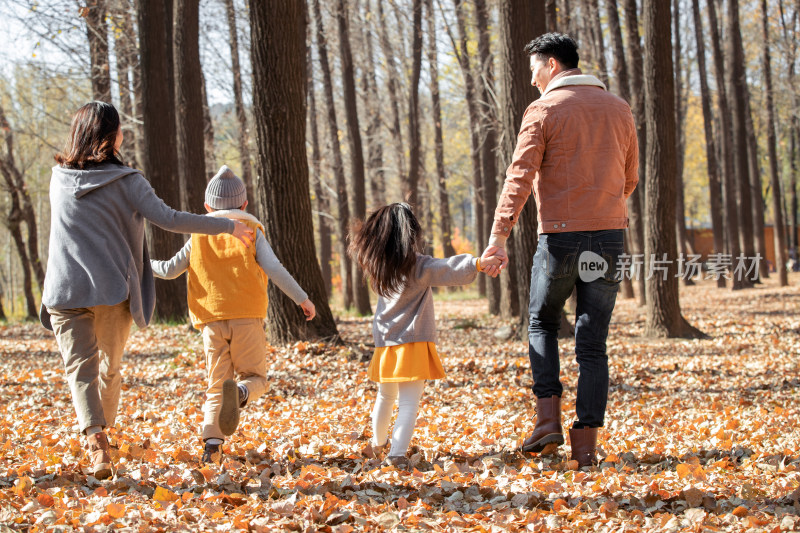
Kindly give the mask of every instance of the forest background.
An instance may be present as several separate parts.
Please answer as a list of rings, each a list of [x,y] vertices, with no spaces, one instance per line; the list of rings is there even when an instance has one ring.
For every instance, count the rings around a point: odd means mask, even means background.
[[[338,309],[370,314],[370,295],[358,271],[342,253],[350,223],[381,203],[411,198],[423,224],[433,254],[483,251],[522,111],[539,94],[530,86],[523,45],[547,29],[567,32],[579,42],[582,70],[595,75],[632,104],[640,139],[640,186],[630,200],[631,228],[626,236],[628,252],[649,258],[666,253],[674,264],[666,283],[636,278],[623,284],[623,295],[648,306],[649,331],[656,335],[698,335],[680,316],[675,277],[677,258],[692,255],[764,256],[759,277],[777,273],[783,285],[797,249],[798,85],[797,45],[798,3],[787,0],[740,0],[736,2],[684,0],[640,4],[633,0],[547,0],[543,2],[412,0],[287,3],[303,14],[278,43],[277,10],[261,28],[257,11],[236,0],[131,1],[5,0],[0,9],[6,23],[0,87],[0,120],[5,141],[0,152],[0,168],[6,193],[0,199],[5,231],[0,232],[0,316],[35,317],[47,256],[49,217],[47,193],[53,153],[63,146],[73,111],[92,98],[112,101],[121,112],[126,139],[121,155],[129,165],[143,169],[160,196],[174,207],[200,213],[205,183],[222,163],[231,166],[248,184],[253,212],[264,220],[274,248],[317,301],[328,300]],[[535,242],[535,218],[529,214],[516,229],[509,275],[477,284],[492,313],[525,318],[527,275]],[[284,341],[310,334],[325,337],[337,334],[327,303],[311,333],[286,299],[276,294],[270,315]],[[159,282],[157,315],[167,320],[185,317],[184,282]],[[152,228],[148,233],[151,257],[170,257],[184,239]],[[288,120],[279,120],[281,89],[304,93]],[[305,117],[297,144],[280,130],[285,122],[296,123]],[[264,50],[252,35],[262,29],[273,50]],[[298,68],[281,71],[277,49]],[[733,277],[733,289],[752,285]],[[308,225],[299,232],[289,219]]]
[[[799,302],[797,264],[797,173],[800,136],[797,38],[800,0],[267,0],[0,0],[0,178],[0,318],[10,319],[0,330],[0,459],[0,529],[275,530],[347,532],[399,528],[478,531],[677,530],[785,531],[800,528]],[[351,220],[384,203],[410,198],[423,223],[431,253],[482,252],[523,111],[539,95],[530,85],[529,59],[521,50],[533,37],[550,30],[566,31],[579,41],[582,69],[599,77],[632,105],[640,147],[640,184],[629,202],[628,252],[646,259],[638,275],[624,281],[609,334],[609,408],[598,442],[600,465],[579,471],[566,446],[550,456],[515,451],[533,427],[535,415],[525,337],[528,283],[537,234],[534,202],[529,201],[508,243],[512,266],[495,281],[482,277],[470,289],[436,294],[438,343],[448,378],[427,384],[411,452],[412,473],[396,470],[367,455],[375,388],[364,372],[371,353],[370,316],[374,298],[342,253]],[[123,404],[113,436],[116,477],[102,484],[92,478],[76,427],[58,348],[51,334],[34,322],[47,258],[49,218],[48,187],[54,152],[63,148],[73,111],[91,99],[111,100],[121,112],[125,136],[122,157],[144,174],[169,205],[200,213],[206,181],[224,162],[247,181],[252,212],[261,218],[277,255],[317,303],[318,317],[307,325],[297,307],[274,288],[270,289],[268,392],[246,412],[221,464],[198,465],[200,405],[206,379],[202,343],[185,325],[185,281],[157,282],[158,317],[168,323],[133,332],[123,364]],[[577,370],[572,339],[561,341],[565,419],[573,417]],[[186,238],[148,228],[150,257],[170,258]],[[704,266],[694,280],[680,275],[678,258],[695,255]],[[768,257],[746,277],[734,272],[739,258]],[[562,333],[569,337],[571,316],[565,312]]]

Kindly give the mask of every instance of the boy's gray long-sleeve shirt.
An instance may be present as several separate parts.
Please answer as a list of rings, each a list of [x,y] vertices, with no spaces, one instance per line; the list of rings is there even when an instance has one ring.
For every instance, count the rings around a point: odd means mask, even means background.
[[[373,323],[373,336],[376,348],[416,342],[436,342],[436,334],[432,286],[456,286],[469,284],[477,278],[477,258],[469,254],[456,255],[445,259],[440,259],[425,255],[417,254],[415,273],[398,294],[388,298],[379,296]]]
[[[270,281],[274,283],[298,305],[309,298],[306,293],[280,262],[264,236],[260,231],[256,231],[256,260],[261,267],[268,276]],[[152,269],[155,276],[164,279],[173,279],[181,275],[189,268],[191,255],[191,239],[189,239],[179,252],[168,261],[151,260]]]

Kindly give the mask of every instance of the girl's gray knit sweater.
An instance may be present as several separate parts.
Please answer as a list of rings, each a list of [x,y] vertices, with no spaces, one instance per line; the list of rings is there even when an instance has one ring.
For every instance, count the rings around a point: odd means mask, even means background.
[[[436,332],[432,291],[431,286],[455,286],[469,284],[477,278],[477,258],[469,254],[456,255],[445,259],[439,259],[417,253],[415,273],[407,282],[399,294],[389,298],[379,296],[373,322],[373,336],[376,348],[416,342],[436,342]]]

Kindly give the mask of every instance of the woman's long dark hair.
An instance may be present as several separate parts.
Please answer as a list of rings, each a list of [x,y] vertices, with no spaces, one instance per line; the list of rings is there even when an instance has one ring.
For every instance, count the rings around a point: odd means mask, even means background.
[[[122,164],[118,154],[114,148],[120,124],[120,120],[117,110],[110,104],[98,101],[93,101],[83,106],[77,111],[72,120],[69,138],[63,151],[55,155],[56,162],[63,167],[75,169],[81,169],[107,162]]]
[[[421,226],[407,203],[395,203],[376,210],[351,232],[351,242],[348,248],[349,255],[361,266],[377,294],[387,298],[400,292],[416,266],[416,257],[421,239]]]

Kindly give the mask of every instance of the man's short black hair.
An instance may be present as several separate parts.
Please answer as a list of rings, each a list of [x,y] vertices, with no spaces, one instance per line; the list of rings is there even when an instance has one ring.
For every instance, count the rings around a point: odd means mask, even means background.
[[[544,59],[552,57],[558,61],[567,68],[577,68],[579,62],[578,47],[574,40],[566,34],[556,32],[552,32],[541,35],[533,40],[525,46],[525,52],[530,55],[537,55],[539,59]]]

